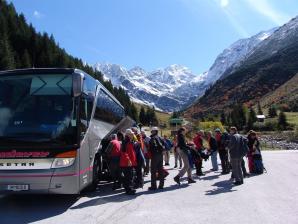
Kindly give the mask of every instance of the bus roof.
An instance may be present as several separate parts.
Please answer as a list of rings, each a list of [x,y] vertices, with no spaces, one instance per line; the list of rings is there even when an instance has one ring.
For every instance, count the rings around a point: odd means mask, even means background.
[[[103,88],[106,93],[109,94],[112,99],[123,108],[124,108],[120,102],[105,88],[101,82],[85,72],[79,69],[71,68],[28,68],[26,69],[18,69],[10,70],[0,71],[0,75],[8,75],[12,74],[17,75],[36,74],[71,74],[75,73],[82,74],[85,76],[88,76],[98,82],[101,87],[102,88]]]
[[[69,74],[74,73],[76,69],[70,68],[29,68],[27,69],[16,69],[12,70],[0,71],[0,75],[9,74],[14,74],[18,75],[27,74],[41,74],[39,73],[47,74],[56,73]]]

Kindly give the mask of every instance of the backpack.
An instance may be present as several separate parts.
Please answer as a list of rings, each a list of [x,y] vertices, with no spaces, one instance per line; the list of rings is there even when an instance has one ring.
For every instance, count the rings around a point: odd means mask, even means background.
[[[156,152],[159,153],[163,152],[165,149],[165,147],[161,138],[157,136],[156,137],[152,137],[150,140],[150,151],[154,153]]]
[[[258,155],[253,155],[253,173],[258,174],[263,174],[265,168],[264,167],[261,154],[256,154]]]
[[[242,136],[240,136],[240,149],[241,157],[242,157],[246,156],[249,151],[248,143],[248,139]]]

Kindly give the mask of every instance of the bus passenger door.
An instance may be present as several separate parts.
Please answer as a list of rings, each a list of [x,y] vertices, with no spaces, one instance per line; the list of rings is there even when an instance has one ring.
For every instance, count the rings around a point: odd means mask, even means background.
[[[92,178],[90,175],[90,169],[92,168],[90,162],[90,149],[89,144],[90,146],[89,140],[90,130],[89,125],[90,127],[90,121],[92,110],[93,102],[87,95],[83,94],[80,105],[80,138],[81,142],[80,151],[80,169],[79,173],[80,177],[80,183],[81,189],[87,186],[90,182]]]

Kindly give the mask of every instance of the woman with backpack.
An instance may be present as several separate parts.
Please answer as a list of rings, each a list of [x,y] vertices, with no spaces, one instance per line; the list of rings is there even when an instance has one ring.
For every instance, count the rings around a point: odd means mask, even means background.
[[[123,184],[124,187],[127,195],[134,195],[136,191],[136,190],[133,189],[133,167],[137,167],[137,160],[135,151],[134,146],[135,148],[134,140],[133,142],[134,135],[133,131],[131,129],[127,129],[125,133],[125,138],[122,143],[121,147],[120,160],[120,168],[121,168],[124,175]]]
[[[248,155],[248,160],[249,172],[252,173],[261,173],[263,172],[263,168],[261,155],[260,148],[260,143],[258,139],[257,135],[255,131],[251,130],[247,136],[248,142],[249,151],[247,157]]]
[[[186,144],[185,135],[186,130],[185,128],[181,128],[178,130],[177,137],[177,149],[182,159],[183,163],[183,168],[179,171],[178,175],[174,177],[174,181],[179,185],[180,185],[180,178],[183,177],[187,172],[188,178],[188,183],[194,183],[197,181],[193,180],[191,170],[189,159],[190,149],[188,145]]]

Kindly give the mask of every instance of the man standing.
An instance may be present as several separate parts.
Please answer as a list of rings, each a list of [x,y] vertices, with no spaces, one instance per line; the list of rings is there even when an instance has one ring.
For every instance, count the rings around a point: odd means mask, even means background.
[[[217,142],[219,155],[221,162],[222,169],[222,173],[220,174],[228,174],[230,169],[228,159],[228,153],[225,146],[225,135],[222,134],[220,129],[216,129],[215,132],[215,138]]]
[[[151,133],[150,145],[151,161],[151,187],[149,187],[149,190],[156,190],[157,188],[157,173],[160,181],[158,189],[163,189],[164,185],[164,179],[163,160],[163,152],[165,148],[162,140],[158,135],[158,129],[157,127],[153,127]]]
[[[241,165],[242,161],[243,158],[246,153],[245,152],[243,141],[244,141],[241,136],[237,133],[237,128],[235,127],[231,127],[230,130],[230,141],[228,146],[231,160],[232,170],[232,175],[235,179],[234,185],[239,185],[243,184],[243,177]]]

